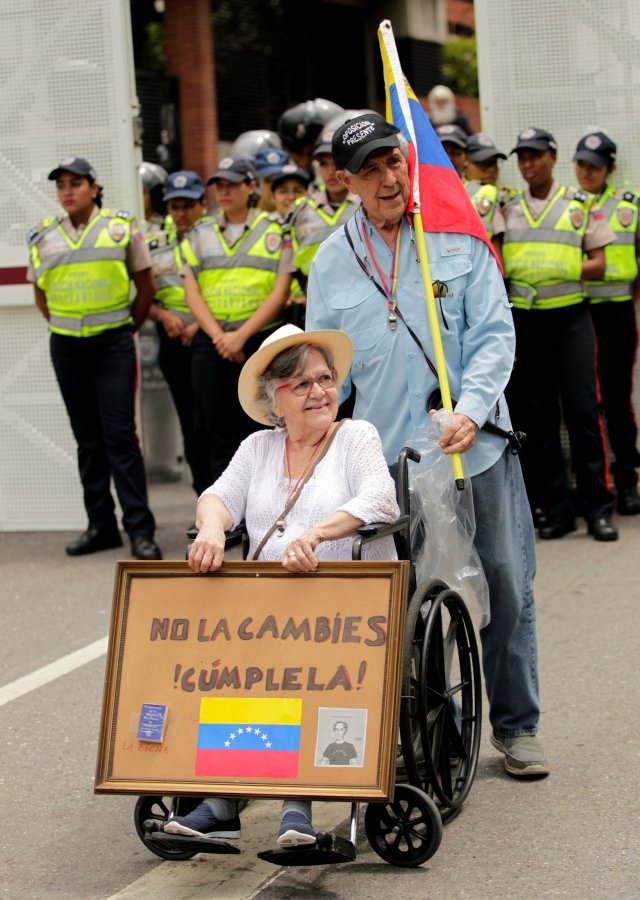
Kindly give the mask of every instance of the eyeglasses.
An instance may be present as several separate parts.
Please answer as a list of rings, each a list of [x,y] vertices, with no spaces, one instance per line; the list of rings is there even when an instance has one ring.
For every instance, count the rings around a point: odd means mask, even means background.
[[[318,384],[322,390],[327,391],[336,385],[336,373],[334,369],[323,373],[316,378],[302,378],[298,380],[281,385],[275,390],[280,391],[288,387],[292,393],[297,396],[307,396],[311,391],[314,385]]]

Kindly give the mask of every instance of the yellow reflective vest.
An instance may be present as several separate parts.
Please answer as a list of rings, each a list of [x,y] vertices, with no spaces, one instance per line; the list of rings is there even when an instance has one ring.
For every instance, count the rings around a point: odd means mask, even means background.
[[[295,266],[305,275],[308,276],[313,259],[321,243],[353,216],[358,206],[352,198],[348,197],[331,214],[325,211],[317,200],[311,197],[300,199],[297,203],[291,218]]]
[[[491,240],[494,234],[493,220],[498,202],[498,190],[495,185],[487,184],[482,184],[477,181],[465,181],[465,190],[479,215],[482,221],[488,236]]]
[[[189,323],[193,322],[193,316],[186,302],[183,279],[179,272],[183,264],[179,243],[175,229],[151,232],[145,239],[150,252],[153,274],[156,287],[155,301],[165,308],[179,315]]]
[[[130,279],[126,264],[126,254],[135,220],[126,212],[105,210],[100,211],[87,225],[76,242],[66,233],[57,217],[47,218],[29,234],[30,258],[36,277],[36,284],[46,295],[50,329],[55,333],[77,337],[88,337],[131,323],[129,301]]]
[[[595,207],[601,211],[616,236],[616,242],[605,247],[606,269],[603,280],[585,282],[585,288],[592,304],[608,301],[626,301],[633,298],[633,284],[638,274],[638,266],[636,249],[637,239],[639,197],[632,193],[609,187],[596,199]]]
[[[565,307],[582,303],[586,295],[581,279],[583,252],[582,248],[593,198],[586,193],[560,186],[537,219],[533,218],[522,193],[504,207],[506,226],[502,251],[505,274],[509,288],[509,299],[515,308],[541,310]]]
[[[251,222],[241,238],[231,246],[227,244],[220,226],[213,219],[201,220],[186,234],[181,246],[183,259],[192,269],[197,279],[200,292],[214,318],[222,324],[232,325],[244,321],[252,316],[273,289],[276,281],[283,241],[282,230],[279,224],[271,220],[266,212],[259,212]]]

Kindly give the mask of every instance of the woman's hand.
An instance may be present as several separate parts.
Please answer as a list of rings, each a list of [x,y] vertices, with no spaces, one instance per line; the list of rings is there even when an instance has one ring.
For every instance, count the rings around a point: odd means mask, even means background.
[[[222,332],[214,337],[212,341],[216,350],[222,358],[235,362],[243,362],[246,358],[243,349],[246,339],[239,329],[235,331]]]
[[[182,334],[180,336],[180,340],[183,346],[189,347],[195,334],[198,330],[199,326],[196,321],[186,327]]]
[[[317,570],[318,564],[318,560],[314,552],[315,549],[321,541],[319,534],[313,529],[308,529],[288,544],[283,555],[282,563],[285,569],[294,572],[313,572]]]
[[[179,339],[185,331],[186,325],[181,316],[169,310],[161,309],[158,314],[158,319],[161,323],[168,337],[172,339]]]
[[[224,530],[218,525],[200,527],[200,531],[193,542],[189,553],[188,564],[194,572],[205,572],[214,571],[220,568],[224,560],[225,536]]]

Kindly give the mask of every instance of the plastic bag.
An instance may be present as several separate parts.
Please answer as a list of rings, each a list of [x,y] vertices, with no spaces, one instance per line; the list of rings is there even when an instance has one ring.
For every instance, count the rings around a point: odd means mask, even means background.
[[[411,539],[418,583],[438,578],[462,596],[478,629],[485,627],[490,620],[489,591],[482,565],[473,544],[475,533],[475,519],[470,479],[466,479],[464,491],[458,491],[453,477],[451,457],[444,454],[438,443],[442,432],[451,423],[452,413],[446,410],[440,410],[429,418],[426,429],[413,435],[407,443],[421,454],[420,464],[409,463],[409,479],[411,523]]]

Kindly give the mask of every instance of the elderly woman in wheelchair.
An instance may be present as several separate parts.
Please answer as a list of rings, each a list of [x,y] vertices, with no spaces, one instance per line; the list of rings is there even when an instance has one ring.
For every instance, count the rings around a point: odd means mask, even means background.
[[[349,337],[341,331],[304,332],[287,324],[273,333],[243,367],[238,388],[240,401],[246,413],[260,423],[276,429],[257,431],[243,441],[224,474],[202,495],[198,503],[196,521],[198,533],[191,546],[188,561],[193,571],[204,573],[217,570],[223,564],[226,534],[244,521],[250,543],[249,558],[280,562],[288,571],[298,573],[315,572],[320,560],[351,560],[354,534],[362,524],[394,522],[399,514],[394,483],[389,474],[376,428],[364,421],[336,420],[339,388],[350,370],[352,349]],[[235,839],[241,835],[237,801],[209,797],[187,816],[171,816],[163,828],[167,833]],[[314,843],[317,836],[311,824],[311,802],[285,800],[277,842],[281,848]],[[367,559],[397,559],[392,536],[387,536],[368,544],[362,553]]]

